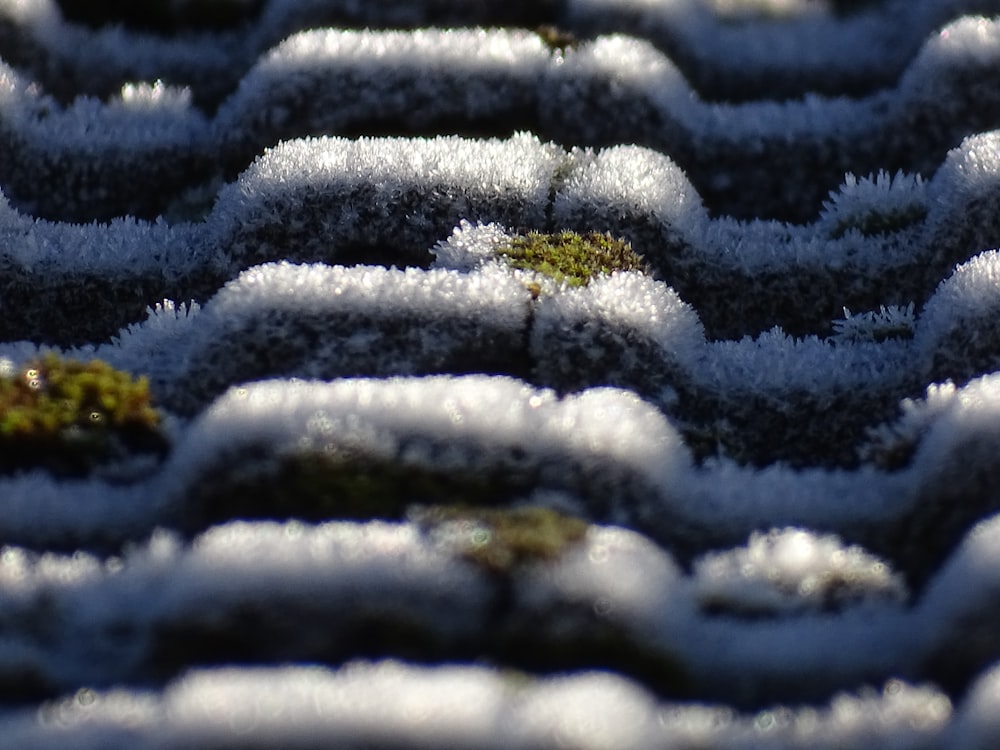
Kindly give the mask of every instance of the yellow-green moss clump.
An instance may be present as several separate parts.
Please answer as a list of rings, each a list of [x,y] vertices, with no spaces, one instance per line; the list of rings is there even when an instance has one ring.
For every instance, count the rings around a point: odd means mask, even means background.
[[[514,268],[539,272],[559,282],[574,286],[586,286],[592,278],[617,271],[646,271],[646,265],[642,257],[633,251],[628,242],[608,235],[594,232],[583,234],[565,231],[555,234],[546,234],[535,232],[513,238],[509,245],[500,249],[499,254]]]
[[[59,474],[78,475],[87,473],[102,462],[124,458],[134,452],[163,452],[166,442],[159,428],[161,417],[151,404],[148,381],[145,377],[137,379],[99,360],[87,362],[62,358],[54,354],[47,354],[29,362],[19,369],[0,363],[0,471],[8,472],[41,467]]]
[[[588,526],[585,521],[544,507],[492,508],[474,508],[459,506],[439,506],[422,510],[415,514],[418,521],[432,529],[447,527],[449,541],[457,543],[459,554],[492,573],[506,573],[516,566],[526,563],[556,559],[568,546],[585,538]]]
[[[563,51],[577,47],[580,43],[578,38],[571,32],[565,30],[553,25],[541,25],[535,28],[535,32],[546,46],[553,51]]]

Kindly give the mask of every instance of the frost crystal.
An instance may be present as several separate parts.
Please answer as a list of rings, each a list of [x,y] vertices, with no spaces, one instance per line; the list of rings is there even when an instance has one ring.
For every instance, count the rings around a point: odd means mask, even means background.
[[[910,339],[914,334],[914,306],[911,301],[905,308],[895,305],[881,306],[879,311],[871,311],[855,315],[846,307],[844,307],[844,319],[831,322],[834,332],[832,339],[835,343],[880,342],[893,338]]]
[[[862,460],[874,463],[884,468],[897,468],[909,460],[924,434],[955,405],[960,395],[951,381],[943,384],[934,384],[928,387],[924,400],[905,399],[901,404],[902,416],[893,424],[884,424],[869,430],[869,441],[858,449]]]
[[[909,175],[899,171],[893,176],[881,169],[876,175],[859,178],[851,173],[846,174],[844,184],[836,191],[831,191],[829,201],[824,201],[819,225],[828,227],[831,237],[838,238],[851,231],[857,231],[866,236],[895,232],[906,228],[922,220],[927,212],[925,183],[920,175]]]
[[[708,554],[694,564],[694,583],[697,599],[705,610],[749,615],[780,615],[805,610],[823,611],[838,608],[854,600],[902,601],[907,596],[900,576],[891,574],[886,565],[858,547],[844,547],[835,536],[820,536],[798,528],[751,534],[748,546],[726,552]]]

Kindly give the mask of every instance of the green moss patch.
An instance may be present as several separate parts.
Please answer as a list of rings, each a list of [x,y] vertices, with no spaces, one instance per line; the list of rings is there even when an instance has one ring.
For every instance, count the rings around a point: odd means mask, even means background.
[[[18,369],[8,366],[0,370],[0,471],[8,472],[41,467],[62,475],[83,475],[102,462],[126,457],[132,453],[163,452],[167,442],[159,429],[161,416],[151,404],[148,381],[144,376],[138,379],[99,360],[86,362],[61,358],[47,353]]]
[[[574,232],[565,231],[554,234],[546,234],[535,232],[513,238],[508,246],[500,249],[499,253],[513,268],[539,272],[559,282],[578,287],[587,285],[593,277],[618,271],[633,271],[646,272],[647,267],[642,257],[634,252],[627,241],[615,238],[608,234],[594,233],[578,234]]]
[[[439,506],[418,511],[415,515],[417,521],[432,531],[444,532],[456,545],[461,556],[492,573],[507,573],[517,566],[532,562],[556,559],[567,547],[584,539],[588,528],[587,522],[544,507],[492,508],[471,508],[463,506]]]
[[[288,455],[274,464],[265,451],[258,455],[240,455],[228,464],[243,466],[264,466],[264,470],[254,470],[235,476],[215,469],[199,486],[197,505],[208,524],[238,517],[287,519],[294,518],[310,521],[333,519],[400,519],[412,505],[485,505],[496,504],[530,488],[533,479],[500,470],[483,472],[438,469],[367,457],[332,455],[317,451]]]

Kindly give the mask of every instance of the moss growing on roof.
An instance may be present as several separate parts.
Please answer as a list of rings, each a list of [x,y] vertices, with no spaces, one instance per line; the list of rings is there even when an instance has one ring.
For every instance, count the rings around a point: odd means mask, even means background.
[[[272,460],[265,451],[260,457],[252,452],[235,457],[227,466],[253,466],[252,470],[235,475],[230,471],[214,467],[198,485],[196,506],[204,516],[203,522],[212,523],[235,517],[266,518],[298,518],[311,521],[333,519],[397,519],[403,517],[410,505],[486,505],[498,503],[530,486],[532,479],[507,472],[487,472],[448,470],[371,457],[329,454],[319,451],[307,451]]]
[[[553,51],[563,51],[577,47],[580,41],[573,33],[553,25],[542,25],[535,28],[535,32],[549,49]]]
[[[593,232],[582,234],[565,231],[553,234],[534,232],[512,238],[511,243],[497,252],[514,268],[535,271],[570,286],[586,286],[592,278],[617,271],[646,271],[646,265],[642,257],[633,251],[629,242],[605,234]]]
[[[462,506],[440,506],[421,510],[415,514],[416,520],[436,532],[443,533],[447,542],[456,545],[458,553],[464,558],[493,573],[508,573],[515,567],[526,563],[556,559],[570,545],[583,539],[588,528],[587,522],[545,507],[489,508],[473,508]]]
[[[86,473],[105,461],[122,458],[133,452],[162,451],[167,444],[159,429],[161,416],[151,403],[148,380],[143,377],[137,379],[99,360],[87,362],[63,358],[51,353],[30,361],[18,369],[8,361],[0,361],[0,470],[7,472],[42,467],[59,474],[77,475]]]

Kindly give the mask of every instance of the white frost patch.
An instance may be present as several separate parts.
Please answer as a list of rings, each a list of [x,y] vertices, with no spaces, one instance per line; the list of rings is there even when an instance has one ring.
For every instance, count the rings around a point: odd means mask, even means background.
[[[979,327],[989,330],[1000,308],[1000,251],[990,250],[980,253],[968,261],[958,266],[950,276],[940,284],[921,314],[914,343],[924,358],[929,361],[937,349],[948,346],[949,335],[956,330],[957,324],[966,327]]]
[[[754,532],[746,546],[731,551],[710,553],[696,561],[693,568],[695,596],[702,609],[740,614],[781,616],[808,611],[825,611],[860,602],[903,602],[907,594],[903,581],[883,562],[856,546],[845,547],[836,536],[820,535],[801,529],[775,529],[765,534]]]
[[[291,668],[195,672],[173,686],[165,696],[167,713],[190,738],[228,737],[238,731],[256,746],[283,746],[322,739],[343,746],[378,737],[387,742],[405,742],[416,747],[477,746],[502,749],[517,729],[502,722],[510,697],[503,681],[484,669],[456,666],[425,670],[390,661],[377,664],[352,663],[333,673],[319,668]]]
[[[521,72],[537,72],[550,61],[550,55],[539,35],[526,30],[484,29],[417,29],[402,31],[318,29],[294,34],[261,58],[254,70],[284,77],[300,70],[322,72],[327,65],[338,60],[343,64],[356,60],[360,63],[369,62],[368,75],[395,69],[426,72],[453,71],[457,67],[466,73],[498,69],[509,72],[512,77]],[[255,74],[251,72],[244,80],[253,80]]]
[[[1000,132],[995,131],[972,135],[966,138],[959,147],[952,149],[927,186],[926,193],[929,208],[928,225],[943,224],[961,217],[968,203],[978,196],[986,195],[995,191],[1000,181]]]
[[[569,457],[587,464],[621,463],[658,485],[688,465],[689,458],[679,434],[673,430],[658,410],[627,391],[595,388],[559,401],[551,390],[537,390],[511,378],[479,376],[458,377],[442,376],[421,378],[357,379],[330,382],[266,381],[233,388],[197,419],[163,473],[180,481],[179,490],[231,448],[262,442],[279,454],[292,450],[344,450],[375,458],[414,462],[444,470],[489,465],[494,451],[524,450],[535,465]]]
[[[95,581],[102,574],[102,562],[93,556],[80,551],[71,557],[47,553],[33,553],[21,548],[4,546],[0,551],[0,596],[10,607],[10,600],[29,593],[33,594],[40,590],[55,596],[60,589],[69,589]]]
[[[523,285],[499,269],[486,268],[472,275],[444,269],[386,268],[379,266],[329,266],[322,264],[292,264],[284,261],[252,267],[228,283],[203,306],[182,306],[168,301],[149,309],[147,320],[120,332],[116,342],[99,350],[100,355],[116,365],[155,375],[157,380],[166,383],[196,368],[213,369],[213,350],[221,342],[246,337],[246,356],[254,357],[255,348],[246,330],[253,330],[258,337],[267,333],[295,342],[301,328],[315,328],[324,316],[351,322],[352,335],[329,335],[314,345],[300,368],[333,366],[340,360],[351,370],[350,362],[360,357],[375,361],[383,328],[409,327],[413,353],[439,351],[443,357],[453,348],[473,345],[476,332],[505,333],[514,338],[527,327],[529,295]],[[216,366],[238,382],[242,368],[239,361],[223,361]]]
[[[574,78],[585,80],[590,77],[612,79],[617,82],[616,91],[632,89],[649,96],[661,106],[663,110],[677,116],[682,116],[692,108],[692,91],[687,81],[671,59],[647,41],[635,37],[615,34],[600,37],[588,44],[566,50],[562,66],[562,74],[568,78],[567,85],[572,85]]]
[[[463,219],[449,236],[435,245],[431,250],[435,258],[434,267],[451,269],[466,272],[480,269],[486,265],[497,260],[497,251],[508,244],[513,236],[504,228],[496,223],[482,224],[475,224]]]
[[[322,264],[297,265],[282,261],[254,267],[242,273],[216,294],[206,306],[201,326],[210,325],[208,318],[221,330],[234,327],[247,318],[265,311],[285,312],[306,316],[339,311],[360,316],[388,320],[416,315],[463,319],[488,316],[510,330],[520,328],[524,322],[523,302],[526,296],[522,286],[499,274],[470,275],[444,269],[425,270],[417,268],[400,269],[377,266],[329,266]]]
[[[939,95],[941,87],[949,84],[948,70],[972,67],[984,67],[996,65],[1000,57],[1000,25],[995,20],[979,16],[967,15],[948,24],[937,34],[929,37],[920,53],[909,67],[898,85],[902,91],[912,90],[919,93],[920,98],[932,99]]]
[[[918,612],[924,620],[927,634],[931,641],[939,644],[960,643],[962,639],[982,631],[982,623],[992,631],[996,627],[998,594],[1000,596],[1000,516],[995,515],[980,522],[967,533],[958,549],[954,551],[929,584],[921,599]]]
[[[838,190],[830,192],[829,200],[823,202],[823,208],[816,228],[844,231],[861,230],[873,218],[920,214],[926,210],[926,184],[920,175],[908,175],[899,170],[894,176],[881,169],[877,174],[859,178],[852,173],[846,174],[844,182]]]
[[[110,344],[100,348],[99,356],[113,366],[131,373],[146,372],[162,377],[181,372],[187,364],[187,357],[192,341],[205,330],[199,326],[201,307],[197,302],[179,303],[166,299],[147,308],[147,316],[145,320],[122,329]]]
[[[295,626],[281,611],[311,612],[313,628],[325,628],[334,639],[339,628],[351,627],[353,612],[375,611],[391,602],[390,611],[432,630],[445,640],[481,631],[492,600],[492,583],[474,566],[456,564],[454,557],[439,549],[413,525],[370,522],[365,524],[335,523],[320,525],[234,522],[213,528],[187,546],[172,534],[156,531],[147,543],[128,547],[124,555],[101,562],[87,555],[37,555],[12,546],[0,549],[0,602],[4,603],[3,622],[8,643],[30,645],[44,627],[47,650],[33,656],[33,667],[57,685],[71,685],[83,680],[116,681],[141,679],[152,651],[159,647],[157,633],[182,623],[224,622],[240,610],[276,611],[272,618],[287,628]],[[442,607],[451,615],[440,620]]]
[[[265,609],[273,605],[276,591],[290,602],[325,601],[316,617],[339,618],[343,623],[351,619],[341,613],[382,600],[404,610],[416,620],[432,619],[436,608],[447,604],[453,617],[435,626],[443,633],[466,629],[470,620],[477,621],[489,598],[489,589],[473,566],[456,565],[453,558],[426,539],[414,525],[372,522],[362,524],[334,523],[312,526],[293,521],[285,523],[235,521],[212,528],[197,538],[173,565],[169,579],[160,584],[155,601],[147,604],[157,616],[175,621],[199,616],[210,608],[224,612],[227,606],[248,602]]]
[[[189,91],[161,84],[125,84],[118,96],[105,103],[93,97],[81,96],[64,108],[51,97],[40,93],[36,84],[29,83],[13,69],[0,63],[0,111],[17,138],[27,140],[34,147],[46,150],[94,154],[96,148],[106,149],[114,144],[124,154],[130,149],[140,149],[171,144],[185,148],[206,142],[208,138],[208,122],[191,104]]]
[[[691,627],[694,612],[682,572],[671,556],[644,536],[624,528],[591,525],[584,540],[572,545],[550,564],[532,569],[519,581],[518,598],[527,608],[536,607],[544,611],[554,597],[564,602],[588,602],[598,617],[623,624],[633,631],[637,640],[668,643],[667,634]]]
[[[994,664],[972,686],[958,711],[944,746],[965,750],[994,750],[1000,737],[1000,664]]]
[[[365,200],[376,204],[393,205],[402,189],[413,189],[431,184],[452,187],[468,197],[501,190],[506,195],[520,195],[540,210],[547,203],[552,176],[564,153],[561,148],[541,143],[535,136],[522,133],[505,140],[473,140],[450,135],[426,139],[388,138],[362,138],[355,140],[334,137],[308,138],[284,142],[263,152],[236,182],[223,187],[209,220],[220,230],[231,223],[242,224],[259,212],[267,210],[267,201],[304,188],[344,192],[353,187],[366,187],[376,193]]]
[[[592,279],[586,286],[562,289],[556,294],[542,296],[536,304],[533,332],[536,356],[544,361],[555,340],[586,342],[588,334],[594,334],[598,326],[605,327],[623,336],[637,336],[658,345],[664,362],[680,363],[686,369],[699,359],[706,344],[703,326],[694,309],[684,302],[673,289],[638,272],[616,272]],[[585,326],[584,332],[575,332],[574,326]],[[608,362],[607,369],[612,371],[616,364]],[[596,345],[595,356],[599,355],[600,347]]]
[[[582,166],[573,170],[555,198],[553,219],[557,223],[575,224],[595,212],[614,210],[618,219],[630,212],[654,217],[679,232],[693,232],[708,220],[701,198],[682,170],[665,155],[638,146],[616,146],[599,151],[591,160],[581,160]]]
[[[915,408],[914,416],[904,420],[903,428],[908,433],[926,431],[913,460],[912,472],[926,482],[932,481],[936,475],[946,469],[957,470],[958,475],[968,475],[970,481],[976,482],[975,476],[960,468],[980,465],[993,459],[1000,444],[1000,372],[975,379],[956,391],[945,385],[929,392],[927,406]]]
[[[820,706],[771,706],[751,715],[722,706],[662,701],[634,682],[605,672],[585,672],[541,679],[500,673],[488,667],[460,665],[424,667],[388,661],[356,661],[334,670],[307,666],[196,670],[171,683],[162,693],[137,690],[82,691],[33,711],[12,711],[0,717],[0,730],[12,746],[46,749],[123,750],[140,746],[152,750],[223,745],[259,749],[279,746],[376,747],[404,745],[412,748],[475,747],[487,750],[515,750],[566,745],[586,750],[636,750],[653,747],[701,747],[719,750],[814,748],[818,750],[853,750],[949,747],[958,750],[989,749],[996,735],[991,710],[995,676],[985,678],[953,724],[950,701],[939,691],[890,679],[880,690],[838,695]]]
[[[710,463],[694,474],[673,501],[688,522],[744,537],[754,529],[787,526],[821,529],[839,534],[897,523],[904,515],[912,511],[917,479],[905,473],[885,473],[865,466],[855,470],[794,469],[776,464],[757,470],[723,460]]]
[[[522,728],[525,745],[529,740],[541,741],[555,747],[599,748],[609,750],[652,746],[663,729],[658,725],[655,698],[638,686],[613,674],[586,673],[560,678],[552,678],[527,686],[519,702],[519,709],[514,716]]]
[[[197,232],[190,226],[169,226],[162,221],[148,222],[129,217],[112,219],[107,225],[91,224],[84,225],[33,219],[11,210],[0,218],[0,235],[6,238],[3,251],[26,272],[56,278],[70,278],[88,275],[116,277],[120,280],[143,275],[161,275],[169,281],[196,270],[212,273],[216,268],[213,253],[199,242]]]
[[[928,385],[923,399],[907,398],[900,402],[901,416],[896,420],[887,424],[883,424],[869,430],[868,441],[862,448],[863,454],[873,457],[881,455],[890,455],[901,450],[907,451],[916,446],[927,432],[954,407],[958,396],[958,390],[952,382]]]
[[[755,393],[782,402],[790,392],[807,392],[820,396],[844,389],[867,388],[889,389],[907,377],[909,368],[913,366],[914,355],[909,341],[863,342],[836,345],[813,336],[792,338],[777,327],[754,338],[746,336],[738,341],[718,341],[707,344],[699,364],[698,374],[700,385],[714,387],[720,394]]]
[[[878,311],[869,311],[853,315],[848,308],[844,308],[844,319],[832,321],[833,331],[832,340],[839,343],[873,342],[878,343],[891,338],[912,338],[915,326],[913,302],[904,307],[894,305],[886,306],[882,305]]]
[[[400,31],[322,29],[296,33],[260,58],[255,67],[242,77],[238,90],[224,102],[213,125],[221,139],[230,131],[237,133],[261,115],[273,126],[288,128],[297,117],[296,130],[322,128],[328,133],[343,124],[395,116],[417,123],[447,116],[463,118],[482,117],[511,108],[513,102],[522,100],[526,106],[532,104],[539,81],[551,64],[551,55],[538,35],[526,30],[445,29],[419,29]]]

